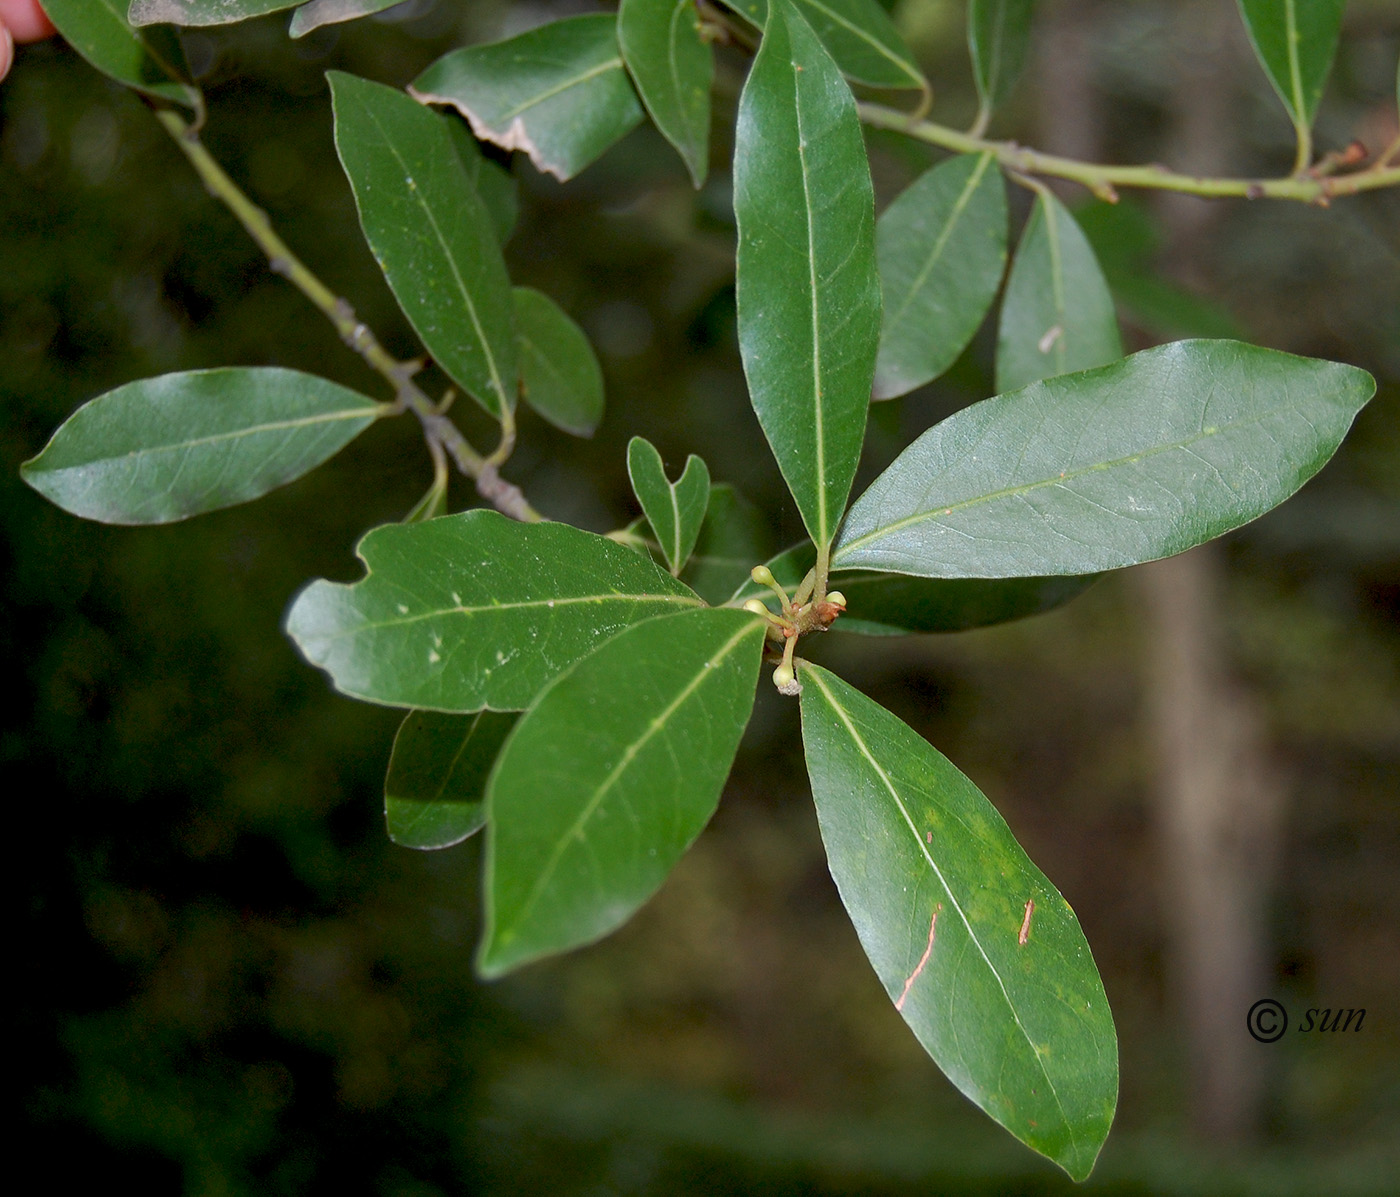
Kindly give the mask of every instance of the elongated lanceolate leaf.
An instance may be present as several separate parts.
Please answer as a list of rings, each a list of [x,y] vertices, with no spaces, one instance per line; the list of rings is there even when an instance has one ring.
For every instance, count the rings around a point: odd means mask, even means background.
[[[702,605],[693,593],[646,558],[607,539],[559,523],[521,524],[489,511],[477,510],[420,523],[381,526],[368,533],[357,549],[368,575],[353,586],[318,580],[301,593],[289,612],[286,630],[311,663],[326,670],[340,691],[372,702],[450,712],[524,709],[548,681],[617,632],[643,619]]]
[[[1238,0],[1240,10],[1259,60],[1296,127],[1311,127],[1336,51],[1346,0]]]
[[[1142,351],[1107,367],[1055,378],[970,406],[931,429],[908,447],[851,508],[832,564],[935,577],[1014,577],[1085,573],[1137,564],[1183,551],[1261,516],[1293,493],[1331,457],[1358,411],[1375,391],[1374,379],[1360,369],[1229,341],[1186,341]]]
[[[403,2],[403,0],[310,0],[300,7],[292,17],[289,28],[289,35],[294,38],[299,38],[323,26],[349,21],[380,12]]]
[[[516,714],[485,711],[462,715],[413,710],[407,715],[396,737],[385,784],[385,813],[388,835],[398,845],[423,850],[441,849],[459,843],[485,824],[485,791],[490,770],[505,739],[519,718]]]
[[[516,389],[515,334],[510,285],[492,220],[470,183],[463,157],[454,143],[447,118],[427,109],[400,91],[335,71],[327,73],[332,92],[337,150],[353,191],[366,238],[400,306],[436,362],[497,419],[514,408]]]
[[[294,7],[302,0],[130,0],[129,21],[136,26],[165,23],[189,27],[229,24]]]
[[[45,0],[43,8],[62,36],[92,66],[126,87],[198,110],[201,103],[200,92],[191,82],[183,50],[171,29],[135,29],[126,18],[126,0]]]
[[[771,526],[761,512],[727,483],[719,483],[711,487],[705,519],[694,550],[682,577],[707,603],[718,606],[726,601],[742,581],[749,580],[752,567],[770,555],[772,543]]]
[[[984,124],[994,109],[1006,99],[1020,75],[1028,48],[1034,0],[968,0],[967,37],[981,109],[979,123]]]
[[[513,292],[517,345],[523,396],[534,410],[560,429],[578,436],[591,437],[603,415],[604,397],[602,370],[584,332],[547,296],[533,289],[517,287]]]
[[[678,576],[694,547],[707,511],[710,488],[710,477],[704,461],[693,454],[689,456],[679,479],[674,484],[668,480],[660,454],[650,442],[640,437],[633,437],[628,446],[628,470],[633,489],[656,538],[672,574]]]
[[[885,11],[876,0],[792,0],[844,74],[850,79],[873,87],[890,88],[925,88],[926,82],[912,54]],[[741,14],[760,30],[766,29],[769,0],[723,0],[726,6]]]
[[[1078,596],[1098,579],[1098,575],[983,579],[920,578],[867,570],[837,570],[830,573],[829,588],[843,594],[848,606],[831,627],[830,631],[880,636],[963,631],[1024,618],[1050,611]],[[815,549],[805,542],[766,562],[778,583],[790,591],[797,587],[815,563]],[[755,597],[768,601],[772,592],[747,578],[729,600],[733,606]]]
[[[713,51],[700,34],[700,22],[695,0],[622,0],[618,15],[618,36],[622,55],[642,100],[658,129],[679,152],[697,188],[703,185],[708,169],[710,110],[710,92],[714,71]]]
[[[296,479],[328,459],[390,408],[338,385],[302,372],[278,368],[228,368],[172,374],[130,383],[87,402],[59,428],[43,451],[20,467],[25,482],[71,514],[105,523],[134,525],[166,523],[245,502]]]
[[[523,717],[505,747],[489,783],[485,934],[477,965],[484,976],[494,977],[535,959],[595,941],[625,922],[654,892],[712,815],[753,704],[765,624],[745,611],[708,609],[646,621],[613,638],[552,684]]]
[[[1048,376],[1104,365],[1123,355],[1113,299],[1091,247],[1068,210],[1048,191],[1041,191],[1024,228],[1008,280],[1002,306],[996,357],[996,385],[999,392],[1011,391]]]
[[[874,399],[887,399],[909,392],[941,375],[965,348],[992,305],[1004,271],[1007,251],[1007,215],[1004,183],[992,155],[956,157],[929,170],[897,198],[877,221],[877,255],[883,298],[883,322],[874,385]]]
[[[880,322],[880,292],[875,263],[873,190],[852,94],[807,24],[790,6],[777,0],[740,101],[734,167],[735,209],[738,227],[737,286],[739,341],[753,406],[813,541],[823,546],[830,544],[848,497],[864,436]]]
[[[967,778],[903,722],[829,672],[807,664],[800,667],[803,741],[821,832],[833,878],[868,956],[885,990],[930,1056],[964,1094],[1020,1140],[1057,1163],[1077,1181],[1088,1177],[1114,1117],[1118,1083],[1117,1047],[1112,1015],[1088,945],[1069,904],[1025,854],[996,810]]]
[[[643,120],[643,111],[624,69],[614,15],[602,13],[558,20],[501,42],[455,50],[433,63],[408,89],[423,103],[453,105],[467,117],[478,139],[527,153],[536,168],[566,180],[579,172]]]

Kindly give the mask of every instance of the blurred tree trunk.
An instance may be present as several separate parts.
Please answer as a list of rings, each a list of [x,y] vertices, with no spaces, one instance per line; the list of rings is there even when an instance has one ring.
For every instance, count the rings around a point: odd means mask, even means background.
[[[1145,624],[1144,718],[1156,761],[1155,814],[1162,864],[1163,925],[1168,945],[1168,985],[1184,1026],[1190,1059],[1192,1121],[1203,1136],[1227,1142],[1248,1137],[1259,1125],[1263,1092],[1262,1062],[1244,1024],[1251,1003],[1268,993],[1266,906],[1274,875],[1283,802],[1282,786],[1268,752],[1256,700],[1232,680],[1224,626],[1224,557],[1218,545],[1208,545],[1133,572]],[[1175,8],[1176,81],[1166,101],[1169,134],[1162,158],[1177,169],[1204,174],[1232,173],[1233,71],[1242,63],[1234,0],[1189,0]],[[1043,10],[1039,145],[1055,152],[1090,158],[1103,156],[1102,104],[1094,88],[1092,38],[1096,20],[1113,8],[1091,0],[1060,0]],[[1172,274],[1187,284],[1205,277],[1203,249],[1218,206],[1191,196],[1158,196]]]

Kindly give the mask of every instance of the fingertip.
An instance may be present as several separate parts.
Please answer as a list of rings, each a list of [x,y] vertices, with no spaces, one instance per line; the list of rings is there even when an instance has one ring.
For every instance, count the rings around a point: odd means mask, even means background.
[[[14,52],[14,42],[8,28],[4,24],[0,24],[0,82],[6,77],[12,64]]]

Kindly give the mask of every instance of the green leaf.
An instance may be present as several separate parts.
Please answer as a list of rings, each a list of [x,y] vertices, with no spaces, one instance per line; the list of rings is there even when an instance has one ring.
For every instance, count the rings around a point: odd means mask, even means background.
[[[396,735],[385,785],[385,817],[389,837],[400,846],[428,850],[450,847],[472,835],[485,824],[485,784],[501,746],[519,718],[517,714],[486,711],[463,715],[411,710]]]
[[[437,60],[413,82],[409,90],[424,103],[452,105],[465,115],[479,139],[527,153],[536,168],[566,180],[579,172],[643,120],[643,110],[626,75],[618,42],[615,16],[599,13],[556,21],[500,42],[456,50]]]
[[[555,681],[522,718],[503,750],[487,791],[489,829],[485,872],[486,932],[478,957],[478,971],[492,978],[538,958],[593,942],[623,924],[655,891],[712,815],[753,705],[765,624],[747,612],[708,609],[645,621],[615,637]]]
[[[830,575],[829,588],[840,592],[848,603],[845,611],[832,626],[831,631],[878,636],[955,632],[1007,622],[1047,612],[1077,597],[1098,579],[1098,575],[983,579],[919,578],[866,570],[836,570]],[[797,587],[815,563],[815,549],[805,541],[766,562],[778,583],[790,591]],[[754,597],[767,600],[772,592],[747,579],[728,600],[733,605]]]
[[[971,406],[937,425],[911,444],[850,509],[832,564],[933,577],[1016,577],[1090,573],[1165,557],[1207,541],[1260,516],[1290,496],[1329,459],[1376,385],[1364,370],[1229,341],[1200,340],[1151,348],[1099,369],[1054,378]]]
[[[402,92],[334,70],[327,75],[332,91],[337,151],[352,188],[367,241],[401,307],[435,361],[497,419],[514,408],[517,372],[510,285],[491,218],[472,186],[448,119],[421,106]]]
[[[323,26],[350,21],[365,16],[374,14],[403,3],[403,0],[310,0],[300,7],[291,19],[289,33],[292,38],[299,38]]]
[[[1003,393],[1051,376],[1107,364],[1123,355],[1113,299],[1090,245],[1069,212],[1052,194],[1042,189],[1024,229],[1011,270],[1003,300],[996,357],[996,388]]]
[[[994,109],[1006,99],[1020,75],[1028,50],[1034,0],[968,0],[967,37],[980,104],[978,126],[984,127]]]
[[[367,577],[351,586],[318,580],[303,591],[290,609],[286,630],[310,662],[327,671],[340,692],[377,703],[451,712],[524,709],[548,681],[608,638],[641,619],[700,606],[700,599],[646,558],[605,538],[557,523],[521,524],[490,511],[476,510],[420,523],[381,526],[366,534],[356,551],[367,567]]]
[[[173,29],[136,30],[125,17],[126,0],[44,0],[44,11],[66,41],[93,67],[119,83],[146,94],[183,105],[198,112],[203,108],[201,95],[190,79],[184,53]]]
[[[803,741],[819,822],[831,872],[862,945],[887,993],[926,1051],[962,1093],[1020,1140],[1054,1161],[1078,1181],[1088,1177],[1113,1120],[1118,1088],[1117,1042],[1110,1009],[1087,942],[1068,903],[1022,850],[998,812],[966,777],[902,721],[827,671],[805,663],[800,666]]]
[[[1345,0],[1239,0],[1239,7],[1257,56],[1295,126],[1304,129],[1311,128],[1337,48]]]
[[[618,37],[622,54],[640,97],[657,128],[680,153],[696,187],[702,187],[708,171],[710,111],[710,92],[714,71],[713,51],[701,35],[699,15],[694,0],[622,0],[618,15]]]
[[[1005,189],[993,156],[958,156],[931,169],[904,191],[881,216],[877,224],[877,254],[883,297],[883,324],[875,374],[874,399],[893,398],[925,384],[944,372],[968,344],[993,302],[1004,272],[1007,253],[1007,217]]]
[[[189,27],[229,24],[295,7],[302,0],[130,0],[129,19],[132,25],[137,26],[165,23]]]
[[[820,547],[830,544],[849,494],[864,435],[880,321],[880,292],[875,260],[873,194],[861,131],[852,96],[830,58],[803,19],[781,2],[774,10],[740,100],[734,168],[734,203],[738,226],[737,289],[739,340],[753,405],[811,537]]]
[[[728,483],[712,485],[704,523],[683,577],[687,584],[708,603],[717,606],[726,601],[740,583],[748,579],[752,566],[771,554],[772,538],[770,525],[757,508],[746,500]]]
[[[429,488],[415,505],[404,517],[402,522],[409,523],[426,521],[447,514],[448,476],[445,468],[441,473],[437,474]]]
[[[927,84],[910,50],[877,0],[794,0],[797,8],[845,75],[856,82],[879,88],[926,88]],[[742,15],[761,31],[767,28],[768,0],[721,0],[728,7]]]
[[[518,216],[518,186],[512,174],[501,165],[487,157],[459,119],[453,118],[449,123],[451,139],[465,167],[469,182],[488,212],[498,243],[504,247],[513,232]]]
[[[523,397],[535,411],[559,428],[574,435],[588,437],[595,432],[605,410],[602,370],[585,333],[547,296],[533,289],[518,287],[513,290],[517,347]]]
[[[248,501],[296,479],[328,459],[390,408],[334,383],[301,372],[278,368],[227,368],[171,374],[129,383],[84,404],[58,429],[42,452],[21,466],[23,481],[71,514],[109,524],[137,525],[166,523]]]
[[[707,511],[710,489],[709,471],[703,460],[692,453],[688,458],[680,478],[673,484],[668,480],[660,454],[650,442],[641,437],[632,437],[628,447],[628,470],[633,489],[661,548],[672,575],[679,575],[694,547]]]

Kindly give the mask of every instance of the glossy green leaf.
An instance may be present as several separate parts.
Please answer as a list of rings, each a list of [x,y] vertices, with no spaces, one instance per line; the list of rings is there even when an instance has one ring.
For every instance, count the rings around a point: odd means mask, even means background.
[[[770,524],[760,511],[727,483],[719,483],[711,487],[704,523],[689,562],[682,576],[684,581],[710,605],[721,605],[749,575],[751,568],[771,555],[772,535]]]
[[[489,829],[485,872],[486,932],[478,957],[479,972],[492,978],[538,958],[593,942],[618,927],[655,892],[713,814],[753,704],[764,635],[764,622],[743,611],[708,609],[645,621],[610,640],[543,691],[507,742],[487,790]]]
[[[298,478],[329,458],[390,408],[322,378],[282,368],[227,368],[164,375],[127,384],[83,404],[55,433],[42,452],[21,466],[22,479],[52,502],[75,515],[105,523],[133,525],[166,523],[245,502]]]
[[[357,550],[368,576],[351,586],[320,580],[307,587],[292,605],[286,630],[310,662],[327,671],[340,691],[372,702],[450,712],[524,709],[547,682],[605,640],[639,620],[700,606],[700,599],[648,559],[605,538],[558,523],[520,524],[491,511],[477,510],[424,522],[381,526],[366,534]]]
[[[1099,575],[984,579],[920,578],[867,570],[836,570],[830,575],[829,588],[845,596],[847,608],[832,626],[831,631],[876,636],[955,632],[1007,622],[1047,612],[1075,598],[1096,581]],[[792,592],[815,564],[815,549],[805,541],[766,562],[778,583]],[[753,597],[768,600],[772,592],[747,579],[728,600],[736,604]]]
[[[459,147],[455,145],[449,119],[423,107],[401,91],[335,71],[327,73],[332,92],[337,150],[353,191],[365,236],[399,304],[436,362],[497,419],[514,408],[517,372],[510,285],[492,220],[471,184]]]
[[[886,399],[907,393],[942,374],[969,343],[995,298],[1005,267],[1007,251],[1007,217],[1005,187],[993,156],[959,156],[930,169],[896,199],[877,221],[877,256],[883,296],[883,323],[874,383],[874,399]]]
[[[908,447],[851,508],[832,564],[933,577],[1013,577],[1092,573],[1176,554],[1257,518],[1290,496],[1328,460],[1376,386],[1364,370],[1235,342],[1201,340],[1150,348],[1100,369],[1055,378],[973,405],[935,426]]]
[[[404,0],[308,0],[293,14],[289,28],[291,38],[299,38],[323,26],[355,20],[361,17],[375,14],[402,3]]]
[[[713,51],[701,35],[699,15],[694,0],[622,0],[618,15],[618,39],[625,62],[643,102],[657,128],[679,152],[697,188],[703,185],[708,171],[710,111],[710,92],[714,71]]]
[[[136,29],[127,21],[125,0],[45,0],[43,8],[62,36],[90,65],[126,87],[197,110],[203,105],[200,93],[191,80],[182,47],[172,29]]]
[[[437,60],[413,82],[409,91],[424,103],[453,105],[467,117],[478,139],[527,153],[536,168],[566,180],[579,172],[643,120],[643,111],[625,71],[613,15],[600,13],[559,20],[499,42],[456,50]]]
[[[925,88],[927,84],[911,52],[884,9],[876,0],[793,0],[795,6],[817,35],[844,75],[857,82],[880,88]],[[723,0],[726,6],[741,14],[762,31],[767,25],[768,0]]]
[[[899,719],[824,669],[800,666],[802,730],[806,760],[830,870],[867,955],[891,1000],[934,1061],[965,1095],[1024,1143],[1053,1160],[1078,1181],[1088,1176],[1113,1120],[1118,1088],[1117,1043],[1111,1012],[1087,942],[1069,905],[1023,851],[996,810],[962,773]]]
[[[1257,56],[1295,125],[1306,128],[1312,125],[1337,48],[1345,0],[1237,0]]]
[[[634,491],[672,574],[678,576],[694,548],[707,511],[710,489],[709,471],[703,460],[692,453],[688,458],[680,478],[674,484],[668,480],[660,454],[650,442],[640,437],[632,437],[628,447],[628,472]]]
[[[588,437],[596,430],[605,409],[602,370],[585,333],[547,296],[533,289],[518,287],[513,292],[517,346],[523,397],[535,411],[559,428],[574,435]]]
[[[385,785],[385,817],[389,837],[400,846],[426,850],[446,848],[464,840],[485,825],[485,785],[499,750],[520,716],[515,714],[484,711],[463,715],[413,710],[407,715],[396,736]]]
[[[1020,75],[1029,46],[1034,0],[969,0],[967,15],[967,37],[980,104],[978,124],[984,126],[992,113],[1008,96]]]
[[[163,23],[189,27],[229,24],[295,7],[302,0],[130,0],[129,19],[132,25],[139,26]]]
[[[996,385],[999,392],[1013,391],[1043,378],[1106,364],[1123,355],[1113,299],[1092,249],[1068,210],[1049,191],[1041,191],[1021,236],[1003,299],[996,357]]]
[[[875,260],[873,194],[861,131],[851,92],[808,26],[789,4],[776,5],[740,100],[734,168],[734,203],[738,227],[737,288],[739,340],[752,403],[813,541],[829,545],[848,497],[864,436],[880,322],[880,292]]]

